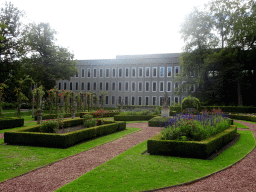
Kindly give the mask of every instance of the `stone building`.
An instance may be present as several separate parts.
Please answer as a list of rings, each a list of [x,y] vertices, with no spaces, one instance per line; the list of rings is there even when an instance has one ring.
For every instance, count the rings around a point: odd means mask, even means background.
[[[70,81],[66,80],[61,80],[56,83],[59,90],[71,90],[75,92],[86,92],[95,93],[99,96],[100,91],[107,91],[108,93],[105,99],[105,107],[116,107],[121,101],[126,105],[162,105],[164,94],[167,93],[169,99],[168,101],[169,105],[181,102],[183,98],[187,96],[188,92],[185,90],[181,93],[179,95],[175,92],[183,82],[178,82],[176,79],[176,75],[180,73],[180,68],[178,59],[180,55],[179,53],[172,53],[168,54],[133,55],[128,55],[116,56],[116,59],[86,60],[78,60],[78,74],[70,79]],[[195,87],[191,87],[191,92],[195,91]]]

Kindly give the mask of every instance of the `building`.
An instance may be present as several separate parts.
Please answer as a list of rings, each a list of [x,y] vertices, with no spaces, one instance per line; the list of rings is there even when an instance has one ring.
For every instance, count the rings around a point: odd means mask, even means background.
[[[105,107],[115,107],[122,102],[126,105],[162,105],[164,94],[167,93],[169,100],[169,105],[175,103],[179,104],[189,93],[185,90],[179,95],[175,92],[183,82],[178,82],[176,79],[176,75],[180,73],[179,59],[180,53],[171,53],[169,54],[132,55],[116,56],[116,59],[86,60],[78,60],[78,69],[79,73],[74,77],[71,77],[70,81],[66,80],[57,81],[57,86],[59,90],[71,90],[75,92],[94,92],[99,96],[100,91],[107,91],[108,93],[105,99]],[[191,87],[191,92],[195,91],[195,87]]]

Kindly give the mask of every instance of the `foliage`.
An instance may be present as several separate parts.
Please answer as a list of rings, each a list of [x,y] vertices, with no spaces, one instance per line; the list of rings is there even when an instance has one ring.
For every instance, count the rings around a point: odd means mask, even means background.
[[[94,118],[93,120],[93,116],[89,114],[87,114],[83,116],[83,119],[84,127],[89,128],[89,127],[93,127],[97,125],[97,122]]]
[[[189,97],[184,98],[182,102],[182,109],[189,108],[194,108],[198,109],[199,106],[200,108],[200,103],[199,99],[196,98],[191,96],[187,96]]]
[[[50,120],[48,121],[44,121],[42,122],[39,130],[41,131],[39,132],[48,133],[56,133],[58,128],[58,122],[55,120]]]
[[[137,116],[144,115],[160,115],[160,110],[157,108],[152,108],[142,109],[138,108],[136,109],[137,108],[129,110],[127,109],[122,111],[122,113],[121,111],[119,115],[122,115],[120,116],[125,115],[123,116],[128,115],[133,115]]]
[[[0,118],[2,115],[2,107],[3,101],[4,89],[9,87],[3,83],[1,83],[0,86]]]
[[[97,111],[93,113],[93,117],[98,118],[106,117],[108,115],[109,111],[108,110],[98,109]]]

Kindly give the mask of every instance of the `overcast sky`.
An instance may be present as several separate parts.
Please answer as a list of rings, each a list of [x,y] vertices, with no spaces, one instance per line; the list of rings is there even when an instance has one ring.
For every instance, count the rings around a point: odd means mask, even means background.
[[[55,29],[58,33],[56,36],[57,40],[56,44],[60,46],[68,48],[75,55],[75,59],[81,60],[90,59],[113,59],[118,55],[154,54],[161,53],[177,53],[181,52],[184,45],[183,41],[179,32],[180,26],[186,15],[190,13],[193,7],[203,5],[210,0],[153,0],[83,0],[72,0],[67,1],[63,0],[11,0],[12,3],[21,10],[26,11],[27,22],[49,22],[51,27]],[[0,0],[2,7],[5,0]]]

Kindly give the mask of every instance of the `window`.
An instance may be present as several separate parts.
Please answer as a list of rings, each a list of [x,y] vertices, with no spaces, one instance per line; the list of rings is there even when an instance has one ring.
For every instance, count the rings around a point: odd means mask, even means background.
[[[164,82],[162,81],[160,82],[159,83],[159,90],[160,92],[164,92]]]
[[[174,68],[175,72],[175,75],[176,77],[179,73],[179,66],[175,66]]]
[[[81,76],[84,77],[85,77],[85,70],[83,68],[81,71]]]
[[[105,88],[107,92],[109,89],[109,83],[107,81],[105,86],[107,86]]]
[[[153,67],[152,76],[153,77],[157,77],[157,67]]]
[[[89,92],[90,88],[90,82],[88,82],[87,85],[87,89]]]
[[[129,77],[129,68],[126,67],[125,70],[125,77]]]
[[[76,90],[78,90],[78,82],[76,82]]]
[[[132,67],[132,77],[136,77],[136,68],[134,67]]]
[[[64,90],[68,89],[67,88],[66,82],[64,82]]]
[[[145,98],[145,105],[149,105],[149,97],[147,95]]]
[[[142,97],[140,96],[138,97],[139,101],[139,104],[137,105],[142,105]]]
[[[146,77],[150,77],[150,67],[146,67],[145,70]]]
[[[157,82],[152,82],[152,91],[155,92],[157,91]]]
[[[119,68],[118,75],[119,73],[119,77],[122,77],[122,68]]]
[[[191,85],[191,92],[194,92],[195,90],[195,85]]]
[[[139,82],[138,84],[138,88],[139,90],[137,91],[142,92],[142,82]]]
[[[105,99],[105,104],[108,105],[108,96],[106,96]]]
[[[90,78],[91,76],[91,69],[87,69],[87,77]]]
[[[116,77],[116,69],[114,67],[112,70],[112,77]]]
[[[167,81],[167,92],[171,92],[172,86],[172,82],[171,81]]]
[[[143,77],[143,68],[141,67],[139,67],[139,77]]]
[[[171,77],[172,75],[172,67],[170,66],[171,67],[167,67],[167,77]]]
[[[171,104],[171,97],[168,97],[168,101],[167,102],[170,107]]]
[[[174,90],[175,88],[175,92],[178,92],[179,86],[178,82],[176,82],[175,85]]]
[[[132,105],[135,105],[135,98],[136,97],[132,96]]]
[[[106,74],[105,75],[107,79],[109,76],[110,71],[109,73],[110,69],[106,69]]]
[[[135,92],[136,86],[135,82],[132,82],[132,92]]]
[[[175,96],[174,99],[175,104],[179,104],[179,97]]]
[[[114,81],[112,84],[112,91],[115,91],[115,88],[116,86]]]
[[[93,70],[93,77],[96,78],[97,76],[97,69],[95,67]]]
[[[103,68],[99,69],[99,77],[102,78],[103,76],[103,69],[101,69]]]
[[[125,99],[125,105],[128,105],[128,96],[126,96]]]
[[[74,76],[77,78],[78,78],[78,73]]]
[[[120,88],[117,90],[122,91],[122,83],[120,81],[118,87]]]
[[[72,82],[70,82],[70,90],[72,90]]]
[[[129,82],[125,82],[125,91],[128,92],[129,90]]]
[[[95,81],[93,85],[93,90],[97,90],[97,85]]]
[[[82,82],[81,85],[81,90],[84,90],[84,82]]]
[[[182,92],[186,92],[187,91],[186,88],[186,81],[183,81],[182,84]]]
[[[121,96],[119,96],[118,101],[119,104],[121,104],[122,100]]]
[[[163,105],[164,97],[160,96],[159,99],[159,105],[162,106]]]
[[[156,105],[156,97],[154,95],[152,98],[152,104],[155,105]]]
[[[61,83],[59,81],[59,90],[61,90]]]
[[[112,104],[115,104],[115,96],[112,96]]]
[[[103,84],[104,83],[100,82],[100,90],[103,90]]]
[[[159,75],[160,77],[164,77],[164,67],[160,67]]]
[[[149,82],[145,82],[145,92],[149,92]]]

